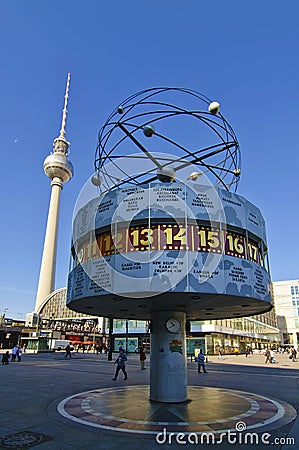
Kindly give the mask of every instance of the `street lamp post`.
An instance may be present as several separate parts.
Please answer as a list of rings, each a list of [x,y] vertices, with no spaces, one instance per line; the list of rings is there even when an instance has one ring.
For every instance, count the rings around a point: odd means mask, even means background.
[[[126,320],[126,353],[128,353],[128,322],[130,321]]]
[[[108,357],[108,361],[112,361],[113,345],[113,318],[109,318],[109,344]]]
[[[93,323],[93,352],[95,353],[96,350],[95,345],[95,341],[96,329],[96,325],[98,325],[98,319],[95,319]]]

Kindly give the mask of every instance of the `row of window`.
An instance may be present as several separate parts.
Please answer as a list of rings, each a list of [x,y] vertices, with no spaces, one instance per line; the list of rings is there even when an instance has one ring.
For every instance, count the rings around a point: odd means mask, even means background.
[[[291,293],[292,295],[297,294],[299,294],[299,286],[297,285],[295,286],[291,286]]]

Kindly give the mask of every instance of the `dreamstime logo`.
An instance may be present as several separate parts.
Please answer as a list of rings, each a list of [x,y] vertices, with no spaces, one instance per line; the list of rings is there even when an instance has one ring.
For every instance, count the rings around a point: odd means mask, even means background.
[[[238,421],[235,426],[235,429],[240,432],[245,431],[247,427],[246,426],[245,422],[241,421]]]
[[[231,445],[257,445],[261,444],[268,445],[272,444],[277,445],[295,445],[295,438],[289,437],[276,437],[271,440],[271,434],[266,432],[261,434],[254,432],[246,431],[247,427],[244,421],[240,421],[235,424],[235,430],[219,431],[217,433],[207,432],[197,433],[193,432],[185,433],[182,432],[178,433],[169,432],[165,427],[162,432],[161,432],[156,435],[156,442],[161,445],[168,444],[177,444],[184,445],[189,444],[198,445],[211,444],[215,445],[224,443],[225,442]]]
[[[99,287],[111,293],[137,298],[154,296],[174,288],[188,275],[195,263],[200,264],[200,269],[203,276],[198,278],[199,283],[206,282],[216,269],[223,253],[206,252],[198,262],[198,251],[188,252],[188,223],[197,223],[193,208],[188,205],[186,201],[187,195],[194,198],[205,212],[207,222],[220,224],[224,228],[226,223],[224,209],[217,191],[205,175],[201,174],[201,184],[193,183],[186,183],[184,179],[176,177],[177,183],[157,183],[148,186],[140,185],[126,185],[106,192],[95,197],[95,188],[89,180],[82,189],[78,197],[73,217],[73,238],[75,257],[90,279]],[[77,224],[78,218],[86,206],[92,201],[92,206],[89,210],[90,217],[83,219],[89,223],[89,241],[98,246],[97,232],[97,223],[101,221],[100,214],[107,214],[103,205],[109,205],[114,191],[117,199],[110,221],[110,234],[104,238],[111,240],[119,265],[115,264],[116,259],[100,257],[96,265],[94,260],[84,261],[80,234],[82,227]],[[155,215],[155,220],[162,223],[165,218],[176,226],[178,237],[185,244],[172,249],[155,248],[151,245],[154,239],[159,242],[163,239],[168,239],[173,230],[152,229],[151,222],[153,211]],[[142,251],[136,251],[127,239],[131,235],[142,244]],[[144,211],[143,228],[133,227],[136,216]],[[134,276],[121,272],[120,267],[127,266],[133,269],[138,269],[138,275]],[[137,169],[132,163],[126,170],[126,174],[133,179]],[[161,260],[168,261],[153,275],[153,267]],[[125,250],[122,241],[124,235],[131,246]],[[105,172],[113,171],[113,163],[109,163],[105,168]],[[128,162],[124,158],[117,160],[118,167]],[[196,166],[189,165],[187,170],[192,171],[199,170]],[[165,155],[158,153],[159,157],[170,158],[169,154]],[[99,271],[103,276],[99,276]]]

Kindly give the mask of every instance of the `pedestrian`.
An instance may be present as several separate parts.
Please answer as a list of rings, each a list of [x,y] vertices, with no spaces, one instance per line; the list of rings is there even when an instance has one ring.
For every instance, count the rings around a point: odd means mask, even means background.
[[[9,364],[9,360],[10,356],[9,351],[5,351],[7,352],[3,354],[2,357],[2,365],[7,365]]]
[[[19,346],[17,346],[16,357],[17,355],[18,362],[21,362],[22,350],[23,349]]]
[[[206,373],[207,373],[205,366],[205,357],[203,353],[202,349],[200,349],[198,354],[196,358],[195,359],[198,365],[198,373],[201,373],[201,367],[203,368],[203,372]]]
[[[247,358],[249,353],[249,349],[250,348],[246,347],[245,352],[245,357]]]
[[[127,373],[125,369],[125,364],[127,360],[127,357],[122,348],[121,348],[119,352],[119,355],[115,361],[114,364],[117,364],[116,371],[113,379],[111,380],[116,380],[119,372],[121,369],[124,374],[124,380],[127,380]]]
[[[84,343],[82,346],[82,352],[85,353],[85,350],[86,348]]]
[[[66,359],[67,357],[68,355],[71,359],[72,358],[71,353],[71,348],[69,344],[68,344],[65,349],[66,352],[65,357]]]
[[[146,355],[143,347],[140,347],[140,356],[141,370],[145,370],[146,369],[145,366]]]
[[[16,344],[12,349],[12,353],[11,351],[12,355],[11,362],[15,362],[16,360],[18,346]]]
[[[271,349],[270,352],[270,363],[276,363],[275,356],[273,349]]]
[[[266,356],[265,361],[265,363],[270,363],[270,355],[271,357],[270,351],[268,348],[265,353],[265,358]]]
[[[222,350],[223,352],[222,347],[219,347],[218,354],[218,358],[221,359],[222,359]]]
[[[291,349],[291,358],[294,363],[296,360],[297,352],[295,348],[293,346]]]

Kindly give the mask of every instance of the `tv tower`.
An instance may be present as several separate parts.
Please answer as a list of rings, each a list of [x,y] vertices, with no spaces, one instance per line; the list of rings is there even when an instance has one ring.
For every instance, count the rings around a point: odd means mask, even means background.
[[[51,194],[46,231],[37,293],[35,307],[35,312],[38,312],[41,305],[45,299],[54,289],[56,261],[59,210],[60,204],[60,195],[63,188],[63,184],[71,179],[73,175],[73,167],[68,157],[68,151],[70,144],[65,138],[65,132],[67,112],[67,106],[69,94],[70,76],[68,72],[64,105],[62,112],[62,120],[60,134],[53,142],[53,150],[50,155],[46,157],[43,165],[45,174],[51,179]]]

